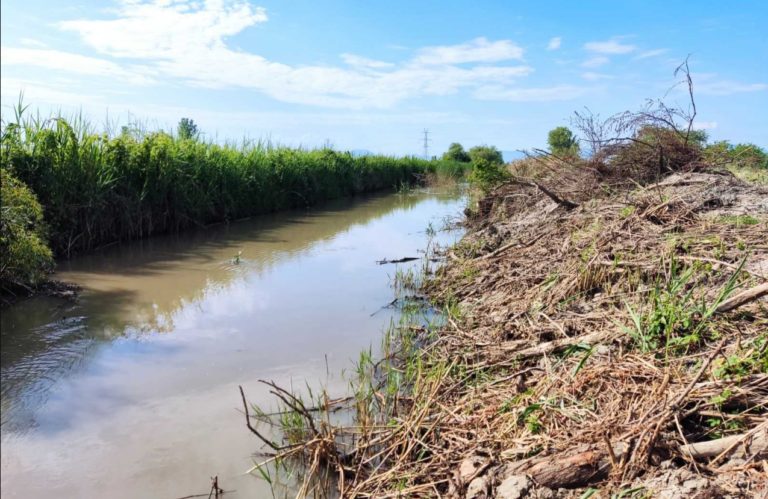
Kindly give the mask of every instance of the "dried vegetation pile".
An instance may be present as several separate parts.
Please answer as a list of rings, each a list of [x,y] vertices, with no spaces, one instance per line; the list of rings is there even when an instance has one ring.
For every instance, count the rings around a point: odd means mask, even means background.
[[[488,192],[467,215],[468,232],[460,243],[446,252],[446,264],[422,286],[426,296],[446,313],[444,325],[435,328],[413,320],[413,313],[388,333],[381,361],[361,360],[354,388],[355,423],[341,428],[328,417],[335,404],[321,396],[318,414],[292,395],[288,405],[295,415],[292,444],[276,449],[276,458],[302,457],[313,478],[323,469],[344,497],[596,497],[759,497],[768,494],[768,189],[745,182],[705,161],[691,133],[695,107],[688,77],[692,111],[686,114],[658,103],[638,113],[622,113],[602,123],[592,116],[578,116],[578,127],[592,148],[589,161],[543,154],[510,165],[505,182]],[[307,477],[299,493],[320,493]]]
[[[292,443],[276,449],[277,460],[300,456],[314,478],[331,476],[344,497],[755,497],[766,493],[768,431],[768,189],[746,183],[725,172],[683,168],[648,184],[542,158],[512,165],[512,180],[489,192],[468,219],[469,234],[447,253],[447,262],[426,285],[427,296],[446,310],[447,320],[438,330],[405,322],[389,333],[383,360],[362,362],[354,396],[355,425],[334,426],[329,415],[336,405],[325,396],[318,399],[319,414],[291,394],[288,406],[294,418]],[[319,496],[320,487],[308,477],[299,492]]]
[[[546,175],[535,182],[557,196],[558,202],[535,185],[515,182],[502,185],[480,201],[471,232],[451,254],[451,260],[431,286],[437,299],[460,304],[461,315],[433,346],[447,356],[460,355],[472,380],[441,391],[433,412],[441,419],[440,441],[452,443],[441,454],[454,459],[432,459],[414,474],[448,479],[453,495],[471,497],[524,497],[579,497],[594,486],[600,498],[633,490],[636,497],[752,497],[766,492],[768,369],[768,246],[768,191],[721,173],[674,173],[650,185],[623,188],[599,182],[599,173],[572,171],[561,189],[547,187]],[[531,161],[516,164],[515,178],[531,178]]]

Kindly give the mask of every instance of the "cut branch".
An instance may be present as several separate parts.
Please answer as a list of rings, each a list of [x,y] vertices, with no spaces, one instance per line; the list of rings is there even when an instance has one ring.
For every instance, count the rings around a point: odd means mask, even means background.
[[[744,291],[723,302],[716,308],[714,313],[724,313],[730,311],[764,296],[768,294],[768,281]]]
[[[681,446],[680,451],[685,455],[689,455],[696,459],[707,459],[715,457],[720,458],[727,455],[735,456],[746,458],[753,456],[759,457],[768,453],[768,425],[762,424],[750,432],[739,435],[730,436],[710,441],[700,442]]]
[[[541,184],[532,180],[518,178],[514,178],[510,181],[514,184],[526,186],[536,187],[543,193],[558,204],[564,207],[568,210],[570,210],[578,207],[579,205],[571,201],[561,198],[556,194]]]

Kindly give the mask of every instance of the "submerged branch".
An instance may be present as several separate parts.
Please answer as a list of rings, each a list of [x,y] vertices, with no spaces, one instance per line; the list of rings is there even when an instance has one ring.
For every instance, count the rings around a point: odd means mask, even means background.
[[[239,385],[239,389],[241,396],[242,401],[245,414],[246,424],[247,428],[255,435],[264,443],[270,447],[275,451],[280,451],[286,448],[278,446],[272,441],[265,437],[257,430],[252,426],[247,402],[245,396],[244,391],[241,385]]]

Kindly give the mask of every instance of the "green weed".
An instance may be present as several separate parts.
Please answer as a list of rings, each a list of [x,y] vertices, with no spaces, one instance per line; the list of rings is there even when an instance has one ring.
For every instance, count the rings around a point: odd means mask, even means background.
[[[760,223],[760,220],[750,215],[743,214],[745,215],[724,215],[718,218],[717,221],[725,224],[734,225],[738,227],[756,225]]]
[[[745,345],[738,353],[730,355],[723,360],[720,360],[714,371],[714,376],[719,379],[732,378],[739,378],[758,373],[768,373],[768,334],[762,334],[756,338],[754,342],[750,345]]]
[[[736,286],[736,280],[744,262],[738,268],[725,284],[712,304],[707,305],[703,297],[696,296],[696,287],[690,284],[695,272],[695,266],[682,268],[674,258],[670,263],[666,278],[658,280],[651,290],[644,310],[636,310],[625,302],[631,321],[631,327],[624,328],[640,349],[644,352],[650,352],[663,348],[666,354],[685,352],[690,347],[699,343],[707,331],[708,321],[719,304],[729,297]]]
[[[633,205],[628,205],[630,206],[626,206],[620,210],[619,214],[620,218],[627,218],[633,214],[636,210],[636,207]]]

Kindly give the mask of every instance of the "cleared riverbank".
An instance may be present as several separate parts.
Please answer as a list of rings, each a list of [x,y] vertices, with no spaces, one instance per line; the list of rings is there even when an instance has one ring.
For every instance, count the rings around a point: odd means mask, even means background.
[[[316,493],[328,485],[347,497],[685,497],[758,497],[766,492],[763,463],[768,454],[768,246],[768,190],[703,163],[683,163],[678,172],[648,175],[642,183],[623,172],[538,163],[530,159],[510,166],[511,179],[490,190],[467,215],[468,235],[444,255],[445,265],[431,278],[428,273],[402,276],[404,287],[419,290],[443,313],[444,321],[426,320],[417,302],[386,334],[382,359],[361,358],[352,383],[354,425],[337,425],[324,414],[303,410],[309,403],[283,392],[291,418],[281,420],[289,448],[267,451],[264,462],[298,463],[309,471],[302,493]],[[311,403],[331,413],[350,402],[329,400],[320,394]]]

